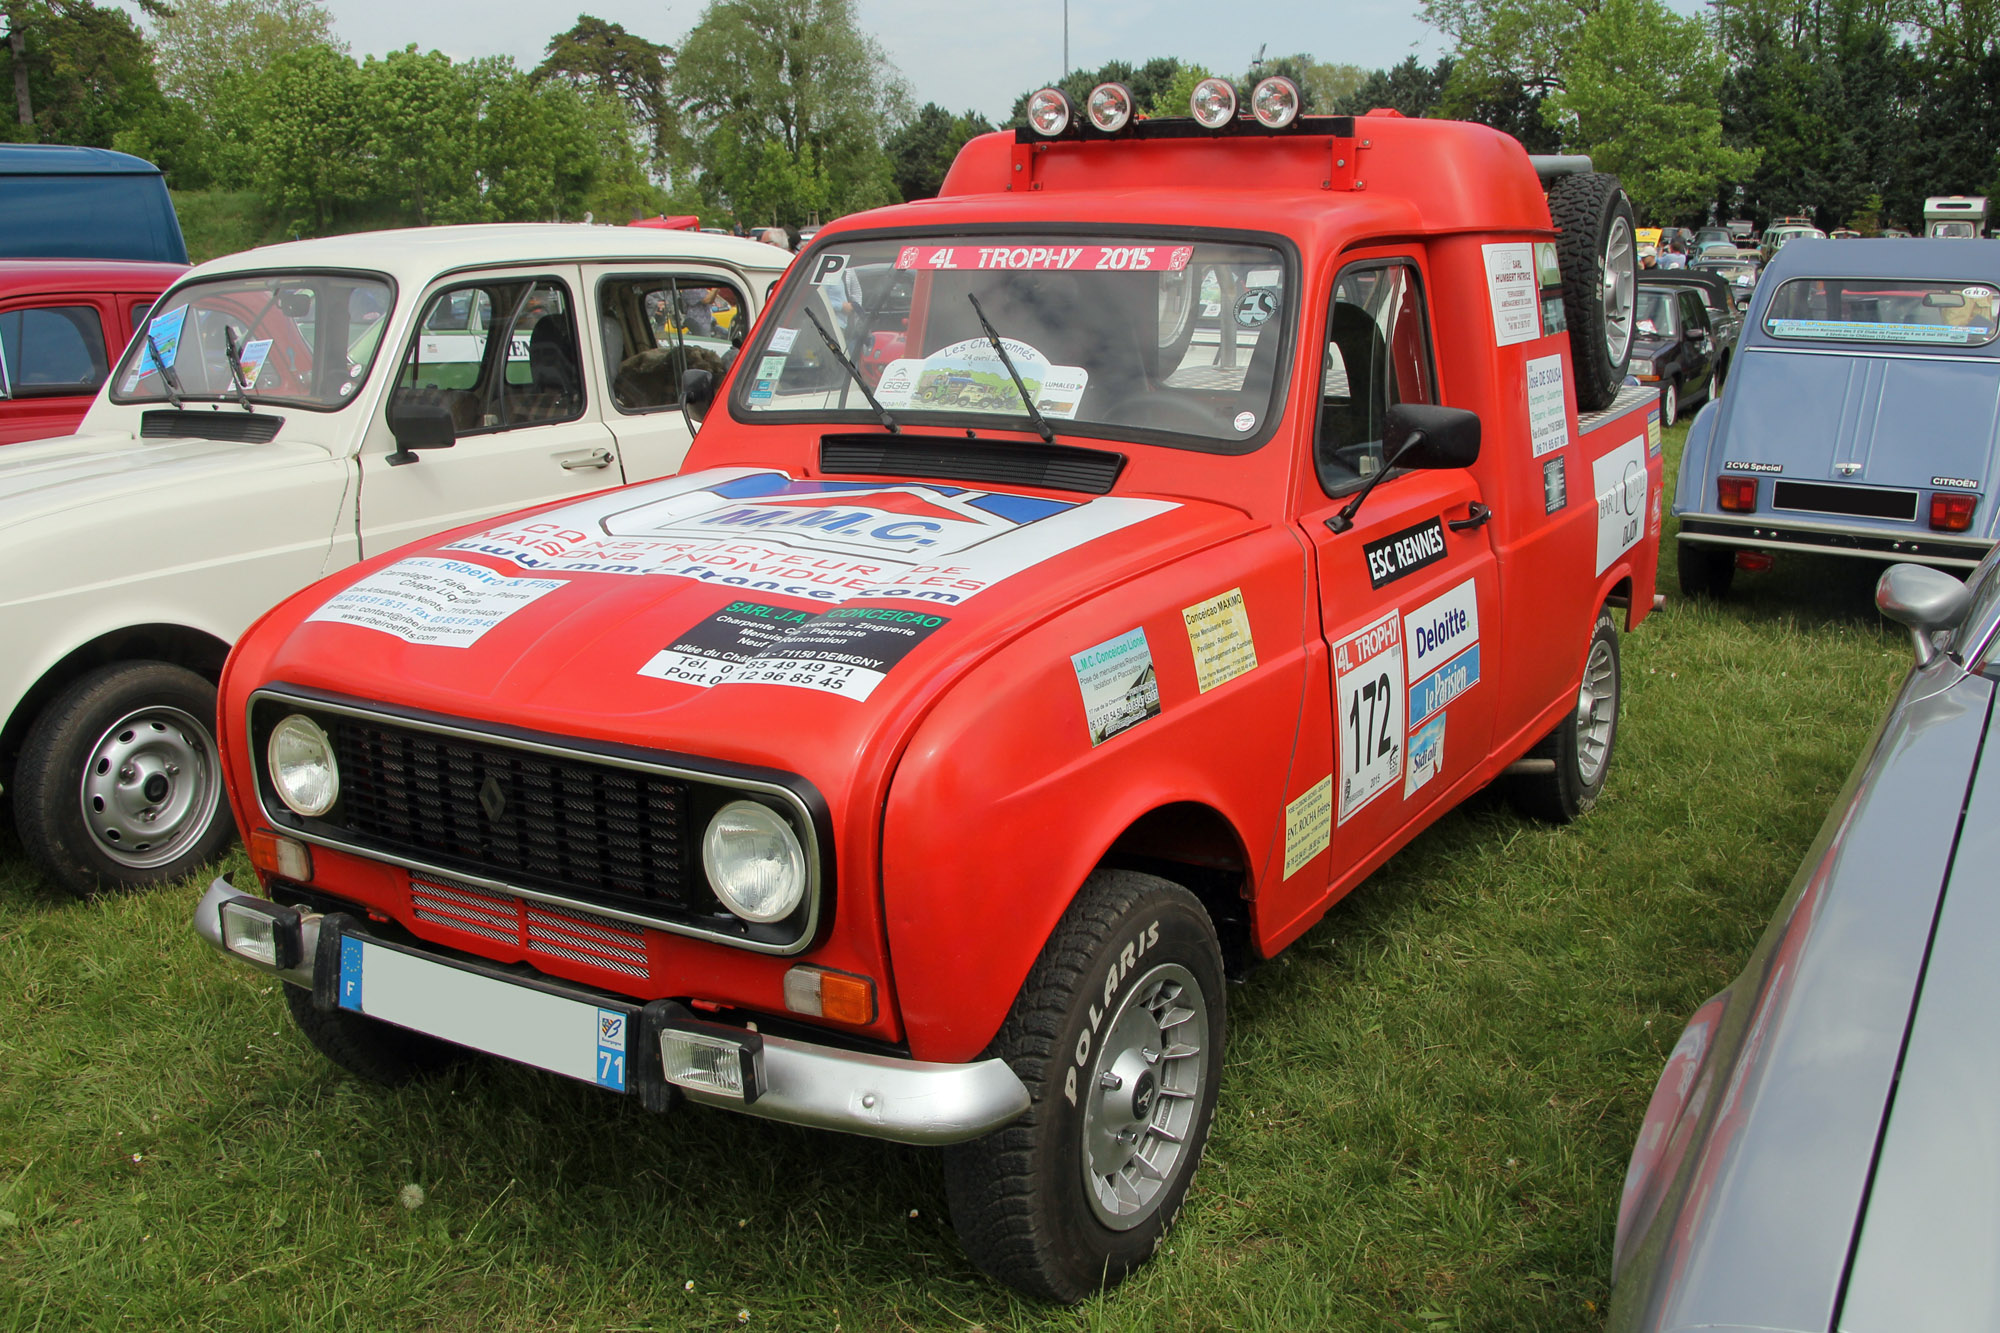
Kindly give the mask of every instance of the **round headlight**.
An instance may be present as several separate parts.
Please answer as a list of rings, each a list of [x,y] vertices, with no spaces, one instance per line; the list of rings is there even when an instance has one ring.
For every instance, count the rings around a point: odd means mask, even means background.
[[[1092,125],[1102,133],[1117,133],[1129,124],[1133,116],[1134,98],[1130,88],[1119,82],[1106,82],[1093,89],[1087,101],[1087,115]]]
[[[1295,81],[1283,76],[1271,76],[1259,82],[1254,89],[1250,101],[1251,110],[1255,118],[1267,128],[1282,129],[1292,123],[1299,114],[1302,103],[1301,91]]]
[[[1063,133],[1071,123],[1073,113],[1071,101],[1059,88],[1044,88],[1031,95],[1028,101],[1027,118],[1035,132],[1046,137],[1054,137]]]
[[[1193,118],[1205,127],[1213,129],[1221,128],[1235,117],[1237,109],[1237,96],[1235,90],[1226,80],[1211,77],[1202,80],[1195,87],[1190,98],[1190,107]]]
[[[282,802],[297,815],[309,818],[321,817],[334,805],[339,793],[339,773],[333,747],[322,727],[303,715],[293,714],[282,719],[272,730],[266,748],[271,781]]]
[[[726,804],[712,819],[702,841],[703,864],[711,886],[731,912],[748,922],[769,923],[784,919],[798,907],[806,887],[806,860],[798,839],[788,821],[767,806],[746,799]]]

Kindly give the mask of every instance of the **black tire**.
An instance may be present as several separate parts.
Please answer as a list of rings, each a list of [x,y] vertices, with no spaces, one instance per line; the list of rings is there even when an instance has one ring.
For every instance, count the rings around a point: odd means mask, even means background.
[[[162,661],[116,663],[91,671],[67,687],[43,709],[27,732],[15,771],[14,814],[24,850],[54,884],[71,893],[85,896],[107,886],[141,886],[175,881],[220,857],[235,836],[214,738],[216,690],[212,682],[185,668]]]
[[[1636,277],[1636,246],[1633,208],[1615,176],[1603,173],[1582,173],[1557,177],[1548,192],[1548,206],[1559,233],[1557,248],[1563,287],[1564,312],[1572,348],[1578,409],[1587,412],[1609,407],[1622,386],[1630,356]],[[1606,268],[1613,270],[1612,310],[1622,310],[1622,323],[1607,311]]]
[[[1679,421],[1679,388],[1677,379],[1669,377],[1662,382],[1660,392],[1663,429],[1672,427]]]
[[[310,990],[288,984],[281,986],[293,1021],[312,1046],[333,1063],[365,1081],[388,1087],[398,1087],[436,1074],[465,1059],[470,1052],[442,1040],[345,1010],[322,1011],[314,1005]]]
[[[1564,720],[1525,757],[1540,762],[1544,770],[1511,775],[1508,794],[1520,811],[1531,817],[1555,823],[1570,823],[1593,808],[1604,787],[1614,749],[1622,694],[1618,633],[1608,610],[1600,613],[1587,648],[1583,685],[1577,706],[1566,713]],[[1587,711],[1591,723],[1583,722]]]
[[[1691,598],[1723,599],[1729,595],[1736,567],[1734,551],[1730,548],[1706,546],[1677,541],[1676,550],[1679,583],[1682,593]]]
[[[1072,1303],[1117,1283],[1154,1253],[1174,1221],[1198,1164],[1213,1115],[1226,1035],[1223,961],[1213,925],[1197,898],[1176,884],[1132,871],[1104,871],[1092,876],[1062,919],[1031,971],[989,1053],[1003,1057],[1027,1086],[1033,1103],[1023,1118],[988,1136],[946,1150],[946,1181],[954,1225],[969,1256],[985,1272],[1038,1298]],[[1085,1178],[1100,1163],[1149,1152],[1162,1181],[1115,1171]],[[1156,1011],[1173,1020],[1144,1038],[1145,1024]],[[1129,1207],[1113,1179],[1133,1193]],[[1154,1125],[1179,1138],[1154,1137]],[[1173,1016],[1199,1009],[1197,1020]],[[1137,1024],[1141,1044],[1128,1045]]]

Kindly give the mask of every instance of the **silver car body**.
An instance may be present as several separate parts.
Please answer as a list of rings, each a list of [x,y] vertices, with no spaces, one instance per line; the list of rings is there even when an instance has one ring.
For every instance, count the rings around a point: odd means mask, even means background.
[[[1984,747],[2000,670],[1993,638],[2000,610],[2000,562],[1991,554],[1971,577],[1972,606],[1929,663],[1914,670],[1838,800],[1742,975],[1695,1014],[1674,1050],[1649,1107],[1628,1172],[1614,1251],[1611,1330],[1796,1330],[1807,1333],[2000,1328],[2000,997],[1992,950],[2000,932],[2000,750]]]

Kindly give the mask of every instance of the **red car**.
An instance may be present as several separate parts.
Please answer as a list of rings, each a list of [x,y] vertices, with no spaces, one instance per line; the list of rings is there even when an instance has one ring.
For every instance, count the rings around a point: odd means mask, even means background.
[[[1621,391],[1633,320],[1632,211],[1616,181],[1477,125],[1394,116],[1297,118],[1298,89],[1273,78],[1240,111],[1228,84],[1202,83],[1186,120],[1132,120],[1129,89],[1100,87],[1084,114],[1053,89],[1031,99],[1032,128],[969,142],[937,199],[840,219],[797,259],[719,389],[689,371],[688,398],[711,407],[681,475],[463,528],[367,561],[288,600],[244,634],[221,680],[219,731],[227,784],[258,880],[213,883],[195,918],[209,943],[282,979],[293,1019],[324,1054],[364,1077],[395,1083],[473,1049],[576,1077],[665,1111],[681,1098],[793,1123],[945,1147],[953,1220],[976,1263],[1037,1296],[1074,1301],[1125,1275],[1163,1242],[1199,1161],[1224,1069],[1226,978],[1280,951],[1457,801],[1503,779],[1531,813],[1574,820],[1603,790],[1617,727],[1620,638],[1654,607],[1661,464],[1650,391]]]
[[[55,259],[0,259],[0,382],[0,445],[71,434],[131,337],[162,292],[188,269],[184,265],[152,262]]]

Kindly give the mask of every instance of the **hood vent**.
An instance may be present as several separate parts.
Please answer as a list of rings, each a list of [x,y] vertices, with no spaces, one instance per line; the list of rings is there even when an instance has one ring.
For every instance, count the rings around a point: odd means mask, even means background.
[[[276,436],[283,423],[282,417],[237,411],[223,412],[179,410],[152,410],[142,414],[141,439],[191,438],[225,442],[259,444],[268,442]]]
[[[829,435],[821,439],[820,471],[835,475],[907,476],[934,480],[987,482],[1097,494],[1110,492],[1127,461],[1124,454],[1067,446],[946,436]]]

